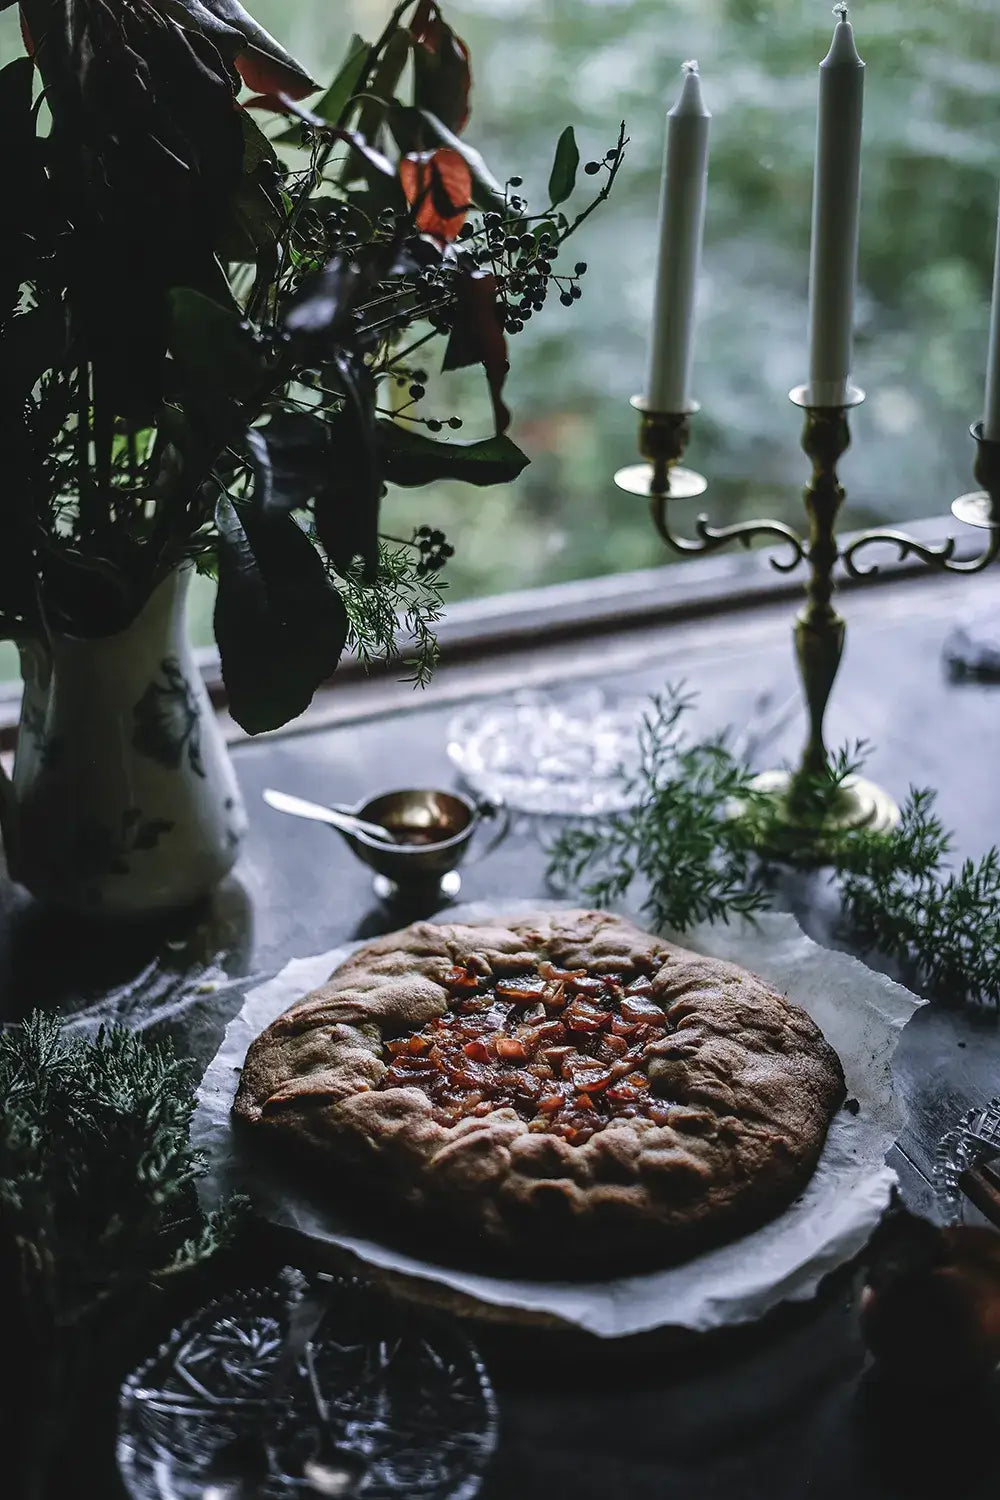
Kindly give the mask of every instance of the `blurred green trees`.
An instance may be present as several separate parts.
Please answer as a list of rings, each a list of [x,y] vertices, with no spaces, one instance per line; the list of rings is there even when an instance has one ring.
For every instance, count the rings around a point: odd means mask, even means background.
[[[455,595],[492,592],[665,561],[642,506],[615,491],[610,475],[634,455],[634,422],[626,401],[643,383],[664,114],[676,95],[681,61],[697,56],[714,118],[706,254],[694,384],[703,406],[690,456],[712,478],[708,504],[720,520],[760,513],[798,519],[806,466],[798,446],[799,418],[785,394],[804,377],[807,267],[817,66],[828,45],[833,20],[825,0],[444,0],[445,12],[473,50],[475,131],[496,169],[522,172],[529,200],[542,203],[553,136],[571,119],[578,123],[583,154],[602,152],[619,118],[626,118],[633,143],[612,204],[573,243],[590,268],[581,302],[562,318],[540,316],[518,335],[510,391],[515,436],[534,461],[515,486],[479,493],[452,485],[399,498],[393,515],[441,526],[459,549],[450,570]],[[969,423],[980,415],[1000,165],[1000,10],[992,0],[867,0],[852,10],[860,51],[868,62],[860,287],[855,375],[870,397],[854,422],[855,444],[843,467],[850,494],[847,522],[942,513],[970,480]],[[323,77],[337,61],[352,30],[372,35],[387,15],[389,0],[256,0],[258,17]],[[431,383],[425,408],[448,414],[448,387]],[[12,15],[2,17],[0,57],[19,45]]]

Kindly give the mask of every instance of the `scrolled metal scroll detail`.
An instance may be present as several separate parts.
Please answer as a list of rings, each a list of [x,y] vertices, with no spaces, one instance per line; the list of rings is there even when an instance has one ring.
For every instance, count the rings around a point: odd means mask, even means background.
[[[658,534],[673,551],[686,556],[706,556],[736,541],[748,550],[753,540],[763,537],[771,537],[791,548],[791,556],[786,560],[772,556],[768,559],[771,566],[781,573],[790,573],[806,556],[805,545],[802,539],[790,526],[778,521],[747,522],[718,527],[712,525],[707,514],[701,514],[694,523],[695,539],[682,537],[674,533],[667,519],[669,494],[656,494],[651,499],[651,514]]]
[[[954,559],[958,539],[951,535],[938,545],[924,543],[904,532],[890,529],[882,530],[865,531],[841,548],[840,559],[847,573],[857,579],[870,578],[878,573],[879,565],[873,562],[864,567],[856,562],[856,555],[863,549],[875,544],[896,546],[898,562],[914,555],[929,568],[956,573],[976,573],[985,569],[996,557],[1000,548],[1000,529],[991,531],[988,543],[980,555],[970,559]]]

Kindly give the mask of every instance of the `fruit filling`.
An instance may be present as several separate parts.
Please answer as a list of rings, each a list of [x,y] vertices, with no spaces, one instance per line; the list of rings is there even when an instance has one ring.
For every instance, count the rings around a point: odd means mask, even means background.
[[[574,1144],[581,1144],[614,1119],[644,1117],[663,1125],[669,1118],[670,1103],[651,1093],[645,1065],[649,1047],[671,1030],[666,1014],[655,1001],[650,977],[593,976],[582,970],[565,970],[543,961],[534,975],[484,979],[465,967],[454,967],[444,978],[451,999],[448,1010],[415,1034],[386,1041],[383,1057],[388,1069],[377,1087],[419,1087],[432,1099],[436,1119],[448,1125],[468,1115],[481,1117],[501,1107],[511,1107],[536,1131],[554,1132]]]

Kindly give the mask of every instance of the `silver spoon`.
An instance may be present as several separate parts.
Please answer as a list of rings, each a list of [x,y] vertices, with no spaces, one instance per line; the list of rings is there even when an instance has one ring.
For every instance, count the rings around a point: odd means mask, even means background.
[[[369,837],[395,844],[394,836],[383,826],[357,817],[351,813],[305,800],[269,787],[263,793],[263,799],[270,807],[284,813],[327,824],[345,833],[352,834],[363,833]]]

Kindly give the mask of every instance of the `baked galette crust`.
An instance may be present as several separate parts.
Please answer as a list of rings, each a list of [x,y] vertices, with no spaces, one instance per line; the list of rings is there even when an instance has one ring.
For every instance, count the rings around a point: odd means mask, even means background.
[[[787,1207],[810,1179],[845,1087],[840,1061],[810,1017],[739,966],[696,955],[606,913],[565,909],[474,926],[417,923],[358,951],[318,991],[277,1018],[250,1046],[233,1108],[238,1121],[315,1167],[326,1161],[331,1185],[342,1186],[341,1169],[374,1189],[382,1203],[418,1212],[442,1237],[451,1232],[500,1254],[505,1264],[546,1274],[608,1273],[681,1260],[757,1227]],[[521,984],[528,998],[497,1008]]]

